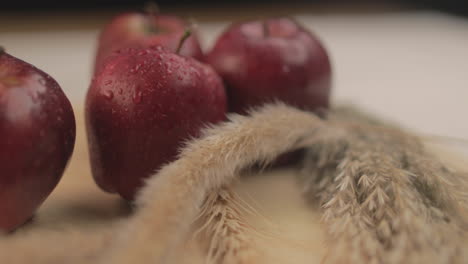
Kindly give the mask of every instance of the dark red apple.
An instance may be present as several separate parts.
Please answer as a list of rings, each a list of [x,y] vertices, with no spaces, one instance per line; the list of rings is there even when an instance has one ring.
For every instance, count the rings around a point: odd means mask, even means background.
[[[71,104],[56,81],[47,74],[33,66],[0,50],[0,229],[10,231],[28,220],[53,190],[60,180],[69,159],[73,151],[75,139],[75,121]]]
[[[176,16],[162,15],[153,12],[139,13],[134,12],[132,13],[124,13],[114,18],[102,31],[99,38],[98,47],[95,64],[95,71],[99,70],[100,66],[107,57],[115,51],[127,47],[146,47],[159,45],[163,46],[169,50],[175,52],[180,39],[189,25],[186,21]],[[192,32],[191,36],[187,39],[179,53],[181,55],[193,57],[199,60],[203,60],[203,55],[198,38],[195,32]]]
[[[301,108],[314,111],[328,107],[331,84],[331,68],[329,58],[325,49],[316,36],[293,20],[288,18],[275,18],[262,21],[255,21],[233,24],[221,35],[206,59],[222,77],[226,86],[230,109],[236,112],[243,113],[249,108],[277,99]]]
[[[118,193],[127,200],[132,200],[144,179],[156,171],[164,164],[174,160],[184,140],[197,136],[201,127],[206,124],[218,122],[225,119],[226,105],[226,97],[221,78],[210,66],[199,62],[192,58],[181,56],[168,51],[160,46],[147,48],[128,48],[109,58],[103,66],[101,71],[94,77],[87,95],[86,106],[86,123],[93,176],[98,185],[106,191]]]

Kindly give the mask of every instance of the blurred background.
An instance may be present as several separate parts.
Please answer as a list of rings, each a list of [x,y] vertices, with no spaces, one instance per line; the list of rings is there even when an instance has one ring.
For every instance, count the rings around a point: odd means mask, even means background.
[[[325,45],[332,60],[334,77],[333,100],[336,104],[352,103],[383,118],[397,122],[407,128],[423,134],[441,136],[468,140],[468,0],[334,0],[330,1],[312,0],[230,0],[226,1],[206,0],[192,1],[158,0],[161,12],[183,16],[197,21],[207,51],[225,26],[233,21],[274,16],[293,16],[318,35]],[[91,1],[25,0],[21,1],[3,0],[0,9],[0,43],[8,52],[37,66],[52,75],[61,85],[73,103],[77,113],[81,111],[86,90],[89,84],[98,31],[114,16],[128,10],[143,10],[146,1],[119,0],[115,1],[103,0]],[[453,144],[459,147],[460,141],[455,140]]]
[[[280,0],[203,0],[194,1],[188,0],[158,0],[158,5],[165,8],[208,8],[212,9],[214,5],[218,7],[229,7],[251,5],[281,5],[286,6],[299,5],[303,7],[307,5],[321,5],[322,7],[329,6],[340,6],[350,8],[361,8],[365,5],[373,5],[380,4],[395,5],[418,8],[418,7],[429,8],[433,8],[460,14],[466,14],[468,5],[467,1],[461,0],[326,0],[292,0],[288,1]],[[16,9],[60,9],[64,8],[83,9],[100,9],[119,8],[138,7],[148,1],[144,0],[102,0],[92,1],[93,0],[75,1],[43,0],[44,1],[24,0],[26,1],[3,1],[2,8],[13,10]]]

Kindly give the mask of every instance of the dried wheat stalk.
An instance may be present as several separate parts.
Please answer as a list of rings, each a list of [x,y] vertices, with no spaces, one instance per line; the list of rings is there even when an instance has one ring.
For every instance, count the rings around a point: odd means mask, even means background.
[[[303,173],[306,181],[306,191],[309,197],[319,202],[323,210],[323,220],[328,230],[329,248],[325,263],[380,263],[384,264],[401,263],[467,263],[468,259],[463,249],[466,235],[466,222],[461,213],[460,204],[466,204],[468,188],[466,180],[442,165],[438,160],[427,153],[419,139],[401,132],[395,128],[383,126],[360,115],[354,115],[354,121],[347,115],[332,115],[329,122],[346,130],[347,136],[335,141],[324,141],[310,148]]]
[[[19,237],[2,238],[0,244],[16,254],[0,251],[0,261],[7,259],[11,263],[21,263],[15,248],[21,248],[39,263],[53,263],[59,260],[63,263],[110,263],[114,264],[147,263],[168,264],[173,262],[171,255],[188,236],[192,223],[201,211],[203,203],[212,191],[229,185],[241,169],[255,162],[268,162],[284,152],[301,147],[310,147],[304,166],[307,196],[318,202],[323,210],[323,218],[328,230],[329,253],[325,261],[332,264],[345,263],[382,264],[405,263],[468,263],[467,256],[462,247],[466,236],[466,222],[460,208],[468,205],[466,175],[448,169],[428,153],[418,139],[391,127],[384,126],[359,114],[343,111],[331,114],[328,121],[324,121],[311,114],[280,104],[266,106],[253,112],[251,117],[232,115],[229,122],[205,130],[202,138],[191,142],[184,148],[178,160],[166,166],[149,180],[137,198],[138,208],[135,214],[106,233],[93,236],[92,248],[75,247],[73,256],[64,250],[45,255],[31,247],[24,247]],[[211,260],[227,262],[226,254],[236,255],[233,241],[239,241],[247,237],[224,236],[234,226],[241,227],[243,214],[239,210],[237,216],[219,221],[210,220],[206,230],[212,239],[221,244],[210,251]],[[234,204],[221,206],[222,201],[236,201],[226,193],[208,199],[214,206],[206,206],[205,215],[216,215],[207,209],[233,213]],[[62,235],[72,245],[86,244],[89,237],[81,234],[66,233]],[[55,237],[53,233],[29,235],[23,240]],[[10,242],[17,239],[16,244]]]
[[[97,232],[86,235],[75,232],[62,233],[63,245],[73,247],[73,255],[67,250],[39,251],[28,243],[42,239],[47,242],[53,240],[60,244],[56,232],[44,232],[40,234],[33,232],[21,237],[11,235],[0,239],[0,244],[7,245],[0,252],[0,261],[7,260],[11,263],[24,263],[24,259],[16,253],[22,252],[36,263],[55,263],[58,259],[62,263],[110,263],[114,264],[147,263],[172,263],[171,256],[187,237],[192,223],[200,212],[200,208],[209,191],[214,190],[232,181],[241,170],[254,163],[261,162],[267,163],[286,151],[307,146],[318,138],[335,136],[335,131],[330,131],[323,121],[315,116],[283,104],[279,103],[262,107],[251,112],[251,116],[229,115],[229,121],[206,129],[201,138],[190,142],[182,151],[178,160],[167,165],[147,181],[145,186],[137,198],[137,209],[133,215],[107,232]],[[78,244],[89,244],[92,248],[72,246]]]
[[[250,225],[244,217],[249,214],[258,215],[258,213],[247,204],[234,192],[230,186],[225,186],[209,194],[204,203],[198,220],[203,225],[197,230],[196,235],[200,235],[200,239],[208,243],[206,264],[241,264],[256,263],[260,254],[255,241],[256,229]]]
[[[256,162],[267,162],[274,159],[280,154],[293,149],[305,147],[320,138],[328,138],[337,136],[336,129],[330,132],[324,122],[314,115],[282,104],[275,104],[265,106],[251,113],[250,117],[238,115],[230,115],[230,122],[207,129],[201,139],[192,141],[182,151],[179,159],[165,167],[153,177],[148,180],[146,186],[137,198],[139,209],[120,229],[109,249],[101,255],[98,263],[126,264],[131,263],[171,263],[170,255],[187,237],[191,223],[199,213],[202,203],[210,191],[230,183],[241,170]]]

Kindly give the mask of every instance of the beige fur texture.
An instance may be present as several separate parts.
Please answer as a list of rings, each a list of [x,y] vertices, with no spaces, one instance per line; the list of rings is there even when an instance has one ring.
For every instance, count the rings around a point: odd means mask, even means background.
[[[57,193],[39,214],[37,221],[19,231],[0,238],[0,263],[123,263],[215,263],[219,264],[252,263],[319,263],[324,255],[327,263],[468,263],[464,252],[466,231],[464,208],[467,190],[466,175],[444,165],[426,149],[419,139],[348,109],[333,111],[326,120],[277,102],[253,111],[249,116],[231,115],[227,122],[205,129],[202,138],[189,141],[181,151],[179,159],[165,166],[147,181],[137,198],[133,212],[126,206],[111,196],[92,191],[87,195],[75,186],[82,184],[79,178],[63,182],[65,191]],[[282,153],[299,148],[308,148],[301,170],[274,171],[261,175],[255,173],[236,182],[249,166],[260,163],[266,164]],[[90,178],[88,169],[84,169],[84,164],[71,163],[72,168],[82,177]],[[79,214],[67,207],[82,203],[74,208],[88,213]],[[246,191],[255,194],[253,199],[241,194]],[[76,218],[81,219],[80,225],[74,225]],[[318,214],[322,214],[322,225],[318,221]],[[94,197],[84,204],[85,197]]]

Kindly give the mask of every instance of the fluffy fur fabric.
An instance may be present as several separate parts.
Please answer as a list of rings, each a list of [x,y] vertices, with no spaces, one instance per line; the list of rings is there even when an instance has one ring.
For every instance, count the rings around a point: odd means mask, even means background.
[[[249,116],[231,115],[226,123],[204,129],[203,137],[189,141],[181,151],[179,159],[165,166],[147,181],[137,198],[134,212],[116,221],[104,221],[100,225],[77,228],[58,227],[35,230],[33,225],[29,230],[6,235],[0,239],[0,262],[5,263],[110,263],[114,264],[147,263],[215,263],[219,264],[252,263],[293,263],[292,259],[269,258],[275,237],[274,232],[263,232],[250,223],[259,213],[236,194],[236,180],[252,164],[267,164],[282,153],[299,148],[307,148],[307,154],[298,173],[298,185],[304,189],[303,196],[308,202],[309,210],[321,211],[327,244],[324,263],[468,263],[468,259],[464,250],[466,235],[466,219],[464,212],[468,187],[465,174],[449,169],[428,152],[418,138],[407,134],[392,126],[387,126],[349,109],[338,109],[331,112],[325,121],[309,113],[278,103],[252,111]],[[179,255],[188,255],[188,261],[184,262]]]

